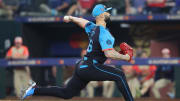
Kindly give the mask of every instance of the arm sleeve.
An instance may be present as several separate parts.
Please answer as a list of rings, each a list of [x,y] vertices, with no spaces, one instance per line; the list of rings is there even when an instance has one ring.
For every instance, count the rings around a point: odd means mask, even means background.
[[[95,28],[97,26],[92,22],[88,22],[85,26],[85,30],[87,34],[90,34],[91,30]]]
[[[99,42],[103,51],[108,50],[114,49],[113,48],[114,42],[114,38],[112,36],[109,32],[110,31],[105,30],[107,29],[102,29],[100,28]]]

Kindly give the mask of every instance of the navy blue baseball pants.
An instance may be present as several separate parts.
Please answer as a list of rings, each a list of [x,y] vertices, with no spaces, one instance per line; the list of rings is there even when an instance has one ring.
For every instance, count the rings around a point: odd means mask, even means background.
[[[126,101],[134,101],[126,80],[125,75],[121,69],[116,68],[100,64],[97,61],[93,60],[91,61],[80,61],[76,66],[75,72],[74,73],[71,79],[65,87],[59,87],[55,86],[51,87],[43,87],[45,88],[40,87],[36,88],[35,91],[34,95],[38,95],[53,96],[62,98],[67,99],[69,99],[76,95],[87,85],[89,81],[107,81],[105,80],[111,81],[115,81],[118,88],[122,94]]]

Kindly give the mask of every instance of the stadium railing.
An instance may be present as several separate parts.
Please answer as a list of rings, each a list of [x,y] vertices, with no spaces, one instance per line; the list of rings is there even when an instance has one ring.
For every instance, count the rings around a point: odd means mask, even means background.
[[[122,15],[112,16],[111,19],[113,21],[173,21],[180,20],[180,15],[176,15],[162,14],[157,14],[153,15]],[[63,22],[63,16],[38,16],[34,17],[17,17],[16,16],[15,21],[27,23],[30,22],[30,23],[33,22]],[[86,19],[87,19],[91,21],[92,21],[95,19],[91,16],[78,16]]]
[[[63,65],[73,65],[79,60],[81,59],[79,58],[31,58],[33,59],[23,60],[12,60],[0,59],[0,67],[18,66],[47,66],[58,65],[56,66]],[[111,64],[116,65],[178,65],[179,67],[180,63],[180,58],[149,58],[145,59],[139,58],[137,58],[133,60],[135,62],[131,63],[125,61],[121,61],[113,60],[112,59]]]

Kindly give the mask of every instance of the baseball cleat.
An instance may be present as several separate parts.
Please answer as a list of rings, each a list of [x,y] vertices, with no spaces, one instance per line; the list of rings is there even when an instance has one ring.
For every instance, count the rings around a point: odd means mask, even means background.
[[[35,88],[33,88],[37,85],[36,84],[34,81],[30,81],[29,85],[27,89],[22,90],[22,94],[21,99],[22,100],[28,97],[28,96],[32,96],[34,93]]]

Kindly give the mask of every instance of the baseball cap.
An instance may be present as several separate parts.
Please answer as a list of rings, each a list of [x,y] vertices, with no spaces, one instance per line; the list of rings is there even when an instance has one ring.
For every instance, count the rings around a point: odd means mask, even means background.
[[[102,4],[97,4],[94,8],[92,12],[92,16],[95,17],[96,17],[103,13],[112,9],[112,7],[108,8],[106,8],[106,6]]]

